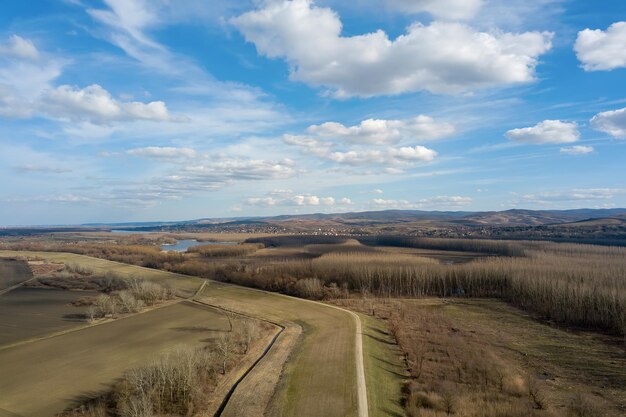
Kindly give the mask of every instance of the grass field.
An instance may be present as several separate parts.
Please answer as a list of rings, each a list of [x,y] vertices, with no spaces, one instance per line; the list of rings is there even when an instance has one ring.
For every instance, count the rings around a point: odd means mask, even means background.
[[[125,264],[82,255],[65,253],[44,252],[0,251],[0,258],[5,257],[20,257],[39,258],[44,259],[50,262],[72,264],[78,264],[92,270],[97,273],[111,272],[121,277],[134,277],[149,280],[155,280],[161,283],[165,283],[176,289],[179,295],[185,297],[189,297],[193,295],[203,282],[203,280],[199,278],[162,271],[154,269],[139,267]]]
[[[178,345],[201,345],[208,340],[229,329],[228,319],[219,311],[185,301],[127,318],[6,349],[0,351],[0,416],[3,411],[29,417],[50,416],[83,399],[106,390],[110,384],[127,369],[148,363],[159,354]]]
[[[453,414],[461,417],[526,416],[553,416],[616,417],[626,415],[626,360],[622,338],[590,332],[562,329],[538,321],[523,311],[495,299],[454,299],[424,298],[420,299],[366,299],[338,300],[337,304],[368,313],[373,309],[379,317],[389,318],[390,326],[394,316],[400,319],[396,333],[412,367],[406,413],[411,416],[443,417],[449,414],[445,407],[451,407]],[[541,408],[530,397],[531,388],[536,391],[535,397],[540,399]],[[370,391],[370,410],[376,400]],[[393,394],[389,392],[380,397],[388,400]],[[375,376],[369,365],[369,378]],[[381,415],[405,415],[401,412]]]
[[[442,310],[445,314],[466,328],[482,335],[485,342],[497,348],[502,356],[506,356],[541,379],[545,379],[546,390],[550,393],[549,405],[555,409],[568,407],[572,396],[578,393],[587,393],[596,406],[596,415],[609,416],[626,415],[626,359],[623,342],[619,337],[606,336],[591,332],[569,330],[550,326],[533,320],[530,316],[513,307],[495,300],[475,300],[463,301],[459,300],[445,305]],[[505,349],[500,346],[510,347]]]
[[[0,292],[6,289],[28,280],[32,278],[32,274],[28,266],[25,262],[8,259],[0,259]]]
[[[218,283],[210,283],[198,297],[203,301],[252,315],[290,325],[297,324],[303,328],[303,333],[283,370],[283,376],[270,406],[270,415],[285,416],[348,417],[357,415],[355,375],[354,340],[354,320],[349,314],[326,306],[297,299]],[[278,368],[273,372],[281,372]]]
[[[19,378],[0,378],[0,410],[36,417],[50,414],[49,410],[61,410],[80,395],[88,395],[102,389],[124,370],[175,344],[200,342],[210,335],[209,329],[223,325],[224,317],[201,311],[178,304],[120,320],[51,338],[0,351],[0,367],[5,375],[12,375],[21,370]],[[283,359],[273,363],[271,354],[266,362],[278,364],[272,371],[278,381],[278,390],[264,390],[273,416],[357,416],[357,400],[355,360],[355,321],[348,313],[316,303],[219,283],[211,282],[197,298],[208,303],[284,324],[288,327],[283,340],[277,341],[277,346],[291,338],[276,351]],[[116,274],[165,281],[187,296],[195,293],[201,283],[201,279],[107,261],[74,254],[0,251],[0,256],[25,256],[42,258],[52,262],[80,264],[97,271],[112,271]],[[32,401],[34,392],[46,392],[50,394]],[[250,393],[237,391],[231,401],[236,405],[238,396]],[[37,358],[35,362],[28,358]]]
[[[15,289],[0,296],[0,348],[4,345],[10,344],[87,324],[81,316],[86,308],[71,306],[72,302],[83,296],[97,295],[93,292],[75,292],[60,290],[22,287]]]
[[[402,384],[408,378],[408,374],[401,360],[402,353],[389,333],[385,322],[368,315],[359,314],[363,325],[363,335],[365,370],[368,389],[369,417],[399,417],[405,415],[401,401],[402,397]]]

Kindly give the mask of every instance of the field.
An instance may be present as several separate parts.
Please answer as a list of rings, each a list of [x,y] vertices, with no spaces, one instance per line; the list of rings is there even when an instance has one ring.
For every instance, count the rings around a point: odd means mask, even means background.
[[[0,259],[0,294],[5,290],[19,284],[32,278],[32,273],[25,262],[8,259]]]
[[[181,296],[188,297],[192,296],[201,285],[202,280],[198,278],[185,275],[175,274],[163,271],[147,268],[139,268],[135,266],[125,264],[81,255],[65,253],[33,252],[7,251],[0,250],[0,257],[16,257],[20,256],[24,257],[45,259],[49,262],[72,264],[78,264],[95,272],[104,273],[109,272],[124,278],[139,278],[147,280],[154,280],[160,283],[167,284],[176,289],[177,293]]]
[[[0,350],[0,411],[31,417],[48,416],[60,411],[80,400],[101,393],[127,369],[148,363],[161,353],[178,345],[198,346],[220,333],[229,330],[228,320],[221,312],[187,302],[182,302],[130,317],[18,346]]]
[[[365,314],[360,314],[363,325],[363,338],[365,359],[365,370],[368,389],[369,417],[396,417],[404,415],[402,400],[402,387],[409,375],[402,360],[403,354],[390,333],[386,322],[375,317]]]
[[[68,291],[25,287],[15,289],[0,296],[0,349],[6,345],[83,325],[87,324],[81,316],[85,308],[71,306],[72,302],[83,296],[95,295],[97,293],[87,292],[72,292]]]
[[[380,299],[340,300],[337,304],[381,317],[388,321],[407,356],[411,377],[405,390],[406,411],[411,416],[445,416],[451,413],[460,417],[495,416],[607,416],[618,417],[626,413],[626,358],[619,339],[590,332],[568,331],[538,322],[529,315],[500,301],[484,299],[424,299],[417,300]]]
[[[283,371],[283,380],[279,382],[279,388],[272,400],[270,415],[291,416],[357,416],[354,356],[354,322],[350,315],[344,312],[318,304],[287,297],[212,282],[197,299],[211,304],[271,320],[289,326],[301,326],[303,330],[302,337],[297,340],[297,345]]]
[[[178,343],[195,343],[207,338],[207,330],[198,332],[198,322],[215,330],[225,321],[223,315],[202,318],[207,312],[190,311],[191,307],[178,304],[55,337],[0,351],[0,365],[11,372],[26,363],[29,356],[42,358],[17,380],[4,380],[0,386],[1,398],[0,409],[24,415],[45,415],[50,408],[61,409],[69,404],[69,398],[77,399],[80,394],[89,395],[101,390],[124,370],[145,359],[147,352],[154,353]],[[265,405],[269,404],[272,415],[333,416],[357,416],[357,398],[354,349],[355,343],[354,319],[346,312],[317,303],[219,283],[211,283],[195,298],[200,301],[282,324],[287,328],[264,362],[275,365],[273,380],[276,387],[265,391]],[[22,252],[23,256],[44,258],[49,261],[80,264],[95,270],[113,270],[119,275],[166,281],[185,294],[194,294],[202,280],[191,277],[131,266],[74,254]],[[25,401],[31,395],[22,388],[27,386],[37,391],[45,392],[49,389],[54,398],[31,402]],[[243,403],[237,398],[251,394],[239,389],[228,404],[232,408]],[[118,366],[108,366],[106,372],[91,372],[117,360]],[[114,340],[116,335],[125,335],[117,342],[104,342],[108,339]],[[69,353],[63,346],[73,346],[73,353]],[[54,373],[55,378],[41,378]],[[17,254],[4,252],[5,257]],[[65,366],[72,371],[63,371]],[[254,371],[249,377],[254,379]],[[83,379],[82,383],[74,382]]]
[[[235,387],[220,416],[229,417],[243,415],[290,416],[365,416],[364,406],[373,417],[408,415],[412,417],[455,415],[460,417],[497,416],[596,417],[585,410],[602,410],[600,415],[617,416],[624,411],[626,381],[623,356],[626,303],[626,248],[544,242],[414,238],[395,236],[367,236],[352,238],[329,236],[286,236],[256,237],[238,245],[206,245],[185,253],[164,253],[157,245],[172,234],[146,240],[134,234],[133,242],[124,237],[119,244],[91,239],[60,243],[25,239],[6,248],[48,249],[55,252],[0,251],[0,255],[37,257],[69,264],[79,264],[99,272],[113,271],[116,275],[165,282],[194,302],[271,322],[283,328],[271,347]],[[224,395],[244,371],[243,367],[223,381],[218,391]],[[358,377],[359,356],[356,341],[363,341],[364,380]],[[359,312],[358,319],[335,305]],[[356,332],[360,322],[363,336]]]

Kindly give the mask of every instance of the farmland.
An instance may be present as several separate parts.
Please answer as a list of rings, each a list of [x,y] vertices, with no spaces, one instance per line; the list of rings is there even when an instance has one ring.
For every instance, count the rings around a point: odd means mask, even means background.
[[[51,409],[61,409],[73,403],[66,398],[87,398],[107,389],[107,385],[125,369],[139,364],[149,356],[175,344],[198,343],[217,331],[224,330],[224,315],[184,304],[175,304],[137,315],[23,345],[18,348],[8,348],[0,351],[0,362],[4,369],[17,370],[30,356],[41,357],[41,366],[33,366],[17,380],[4,380],[1,408],[18,414],[45,415]],[[264,404],[276,415],[289,415],[296,410],[303,410],[302,415],[348,416],[357,414],[357,398],[354,349],[355,334],[353,318],[346,312],[315,303],[213,282],[195,297],[198,301],[284,324],[287,329],[276,344],[284,350],[274,349],[266,361],[284,369],[284,376],[276,372],[274,379],[277,391],[272,388],[265,392]],[[119,275],[131,276],[158,281],[163,280],[190,294],[199,288],[193,285],[202,282],[191,277],[131,266],[73,254],[23,252],[23,256],[43,258],[48,261],[81,264],[94,270],[112,270]],[[41,402],[25,402],[29,394],[19,388],[25,386],[44,391],[50,388],[50,395],[42,397]],[[241,403],[239,397],[250,393],[236,391],[229,405],[231,409]],[[63,383],[69,376],[60,370],[69,365],[74,370],[69,379],[83,383]],[[64,350],[63,346],[75,346],[80,355]],[[42,374],[55,373],[59,377],[42,380]],[[104,342],[109,339],[117,339],[115,343]],[[326,360],[320,363],[320,354]],[[93,368],[103,372],[92,373]]]
[[[19,284],[32,278],[32,274],[26,262],[9,259],[0,259],[0,293],[7,289]]]
[[[127,369],[150,362],[156,355],[178,345],[190,345],[197,346],[216,335],[229,329],[228,319],[218,311],[188,303],[168,306],[131,317],[10,348],[0,350],[0,367],[3,371],[0,381],[0,408],[24,416],[46,416],[72,405],[75,401],[102,393],[117,378]],[[32,391],[46,394],[32,397]]]
[[[19,288],[0,296],[0,348],[4,345],[11,344],[21,341],[44,336],[48,334],[65,330],[78,326],[85,326],[85,321],[83,317],[83,308],[73,306],[70,304],[81,297],[97,294],[92,292],[72,292],[68,291],[34,288]]]

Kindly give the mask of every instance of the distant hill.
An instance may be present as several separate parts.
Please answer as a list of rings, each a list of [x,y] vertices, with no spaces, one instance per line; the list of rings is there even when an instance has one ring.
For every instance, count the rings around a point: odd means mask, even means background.
[[[87,227],[136,228],[146,228],[155,229],[163,227],[198,226],[213,227],[256,225],[277,225],[288,226],[317,224],[327,226],[364,226],[402,224],[420,224],[436,226],[459,225],[470,227],[481,226],[537,226],[554,224],[571,223],[607,218],[626,218],[626,209],[618,208],[614,209],[535,210],[515,209],[501,211],[472,212],[464,211],[387,210],[341,213],[321,213],[293,215],[221,218],[206,218],[194,220],[159,222],[134,222],[107,224],[103,223],[95,223],[82,225]]]

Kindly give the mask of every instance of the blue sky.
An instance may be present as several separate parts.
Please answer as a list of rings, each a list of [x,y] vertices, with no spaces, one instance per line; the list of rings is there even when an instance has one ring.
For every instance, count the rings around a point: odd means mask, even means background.
[[[59,0],[7,1],[0,12],[0,225],[18,225],[157,220],[389,209],[454,210],[549,209],[626,206],[626,3],[619,0],[592,2],[581,0],[427,0],[283,1]]]

